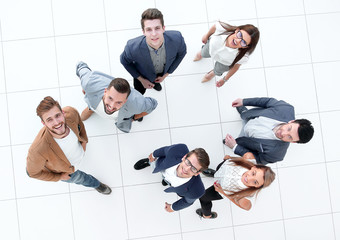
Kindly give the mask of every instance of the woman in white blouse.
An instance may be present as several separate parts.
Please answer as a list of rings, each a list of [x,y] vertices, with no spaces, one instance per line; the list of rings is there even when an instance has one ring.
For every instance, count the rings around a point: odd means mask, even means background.
[[[216,171],[210,169],[211,174],[209,176],[216,178],[214,185],[207,189],[204,195],[200,198],[201,208],[196,210],[196,213],[200,216],[206,218],[217,218],[217,213],[211,211],[212,205],[212,201],[223,199],[222,195],[226,197],[242,209],[249,210],[252,206],[251,202],[248,198],[258,194],[260,190],[270,185],[275,180],[275,174],[270,167],[259,164],[255,164],[252,162],[243,158],[237,157],[231,157],[226,155],[223,162],[218,165]]]
[[[238,26],[233,26],[219,21],[212,26],[206,34],[202,37],[202,41],[205,45],[202,47],[201,51],[196,54],[194,61],[198,61],[202,59],[211,57],[215,62],[214,69],[207,73],[203,78],[202,82],[210,81],[215,75],[222,76],[223,73],[228,71],[227,75],[216,83],[216,87],[221,87],[239,68],[242,64],[247,62],[250,54],[254,51],[260,36],[259,30],[253,25],[249,24]]]

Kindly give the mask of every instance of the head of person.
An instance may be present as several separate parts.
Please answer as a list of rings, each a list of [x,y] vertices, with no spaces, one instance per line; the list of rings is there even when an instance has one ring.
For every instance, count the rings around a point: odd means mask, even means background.
[[[53,134],[58,135],[62,135],[66,133],[67,128],[64,114],[59,103],[49,96],[46,96],[40,103],[37,107],[36,110],[37,115],[41,118],[41,121],[44,126]]]
[[[141,20],[141,24],[143,33],[146,38],[146,41],[148,45],[155,49],[157,49],[163,44],[164,40],[164,35],[163,35],[165,30],[164,21],[162,13],[158,9],[154,8],[149,8],[142,13]]]
[[[314,129],[310,121],[306,119],[296,119],[298,120],[293,120],[281,125],[276,131],[275,134],[279,139],[286,142],[295,143],[305,143],[309,142],[312,138],[314,134]]]
[[[207,169],[210,163],[209,156],[206,151],[202,148],[196,148],[185,155],[182,159],[182,161],[177,168],[177,173],[178,177],[185,178],[191,178],[192,176],[196,176],[200,174],[203,170]]]
[[[247,188],[238,192],[234,192],[231,196],[236,197],[238,200],[244,197],[252,196],[255,194],[257,195],[261,189],[268,187],[275,179],[275,174],[270,167],[259,164],[254,164],[253,162],[246,160],[242,158],[232,158],[231,160],[236,166],[240,166],[248,170],[240,177],[242,182]]]
[[[107,88],[105,88],[103,97],[104,109],[106,113],[110,115],[121,108],[124,105],[128,98],[131,92],[131,89],[129,84],[127,80],[120,78],[116,78],[112,80]]]
[[[233,26],[226,23],[220,22],[221,26],[227,31],[221,34],[225,34],[229,35],[226,40],[226,44],[230,47],[233,48],[237,48],[239,52],[237,56],[234,61],[230,67],[234,66],[234,64],[238,62],[246,53],[251,54],[252,54],[256,47],[258,43],[260,37],[260,33],[257,27],[254,26],[250,24],[243,25],[237,26]]]

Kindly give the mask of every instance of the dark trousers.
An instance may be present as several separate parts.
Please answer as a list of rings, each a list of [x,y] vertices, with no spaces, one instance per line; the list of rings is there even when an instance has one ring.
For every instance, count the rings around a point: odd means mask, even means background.
[[[199,199],[203,213],[205,216],[209,216],[211,215],[212,203],[213,200],[219,200],[224,198],[216,191],[215,190],[214,185],[212,185],[212,186],[205,190],[205,194],[200,198]]]
[[[142,84],[138,79],[134,78],[133,81],[134,79],[134,88],[138,91],[143,95],[145,95],[143,94],[147,91],[146,90]]]
[[[215,189],[213,184],[212,186],[205,190],[205,194],[200,198],[199,199],[201,205],[202,211],[205,216],[210,216],[211,214],[212,205],[212,201],[217,200],[223,199],[223,198]],[[217,165],[216,171],[220,168],[225,161],[224,159],[218,166]]]
[[[147,91],[146,90],[142,84],[138,79],[134,78],[133,81],[134,79],[134,88],[138,91],[143,95],[145,95],[143,94]],[[153,82],[154,85],[155,83],[155,87],[157,85],[160,85],[160,83]],[[157,74],[157,78],[159,76],[163,76],[162,72],[161,74]]]

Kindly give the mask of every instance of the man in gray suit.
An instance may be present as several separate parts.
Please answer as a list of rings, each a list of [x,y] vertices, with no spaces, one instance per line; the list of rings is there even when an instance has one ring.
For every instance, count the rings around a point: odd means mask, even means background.
[[[255,156],[257,163],[262,164],[274,163],[283,160],[290,143],[308,143],[312,138],[314,133],[314,129],[309,120],[305,119],[295,119],[294,107],[282,100],[279,101],[273,98],[262,97],[264,98],[254,98],[236,99],[231,105],[236,108],[245,124],[243,127],[239,137],[235,139],[228,133],[223,141],[229,148],[233,149],[234,153],[242,156],[244,153],[251,152]],[[249,109],[244,106],[254,106],[255,108]]]
[[[76,74],[80,79],[82,88],[85,95],[84,99],[88,106],[88,107],[84,109],[81,115],[82,122],[87,119],[95,112],[102,117],[114,120],[117,128],[124,132],[130,132],[132,121],[142,121],[144,116],[152,112],[157,107],[157,102],[155,99],[148,97],[143,97],[139,92],[132,88],[126,80],[121,78],[115,78],[103,73],[91,70],[86,63],[82,62],[77,64]]]

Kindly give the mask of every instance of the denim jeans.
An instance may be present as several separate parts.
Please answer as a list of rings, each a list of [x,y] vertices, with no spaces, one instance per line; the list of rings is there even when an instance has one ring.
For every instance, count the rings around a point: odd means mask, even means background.
[[[100,183],[96,178],[91,175],[86,173],[79,170],[78,170],[71,174],[70,175],[70,179],[66,180],[61,180],[65,182],[79,184],[88,187],[96,188],[99,187]]]

